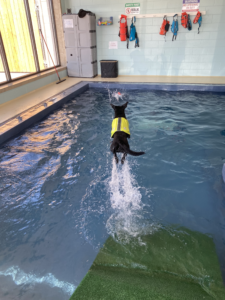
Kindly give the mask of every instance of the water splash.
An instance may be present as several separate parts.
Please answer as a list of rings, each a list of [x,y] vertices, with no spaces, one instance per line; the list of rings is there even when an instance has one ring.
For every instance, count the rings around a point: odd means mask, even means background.
[[[29,273],[28,274],[23,271],[17,266],[13,266],[4,271],[0,271],[0,276],[11,276],[15,284],[18,285],[33,284],[31,285],[37,284],[44,283],[48,285],[53,288],[57,287],[63,290],[63,292],[69,295],[73,295],[72,294],[76,288],[76,286],[70,283],[58,280],[53,274],[49,273],[44,276],[38,278],[35,274]]]
[[[108,88],[107,89],[110,103],[117,105],[122,105],[129,100],[129,96],[126,92],[116,91],[118,90],[112,91]]]
[[[112,97],[116,99],[118,103],[122,98],[123,100],[123,96],[126,94],[122,94],[119,92],[115,91],[112,93]]]
[[[113,213],[107,221],[106,226],[108,232],[112,237],[120,242],[127,243],[133,238],[138,238],[138,242],[141,243],[141,235],[148,233],[152,233],[154,229],[152,224],[145,224],[143,213],[143,209],[142,196],[139,189],[140,189],[132,173],[127,159],[121,169],[116,165],[115,158],[113,161],[111,179],[109,183],[110,196],[111,206],[114,211]]]

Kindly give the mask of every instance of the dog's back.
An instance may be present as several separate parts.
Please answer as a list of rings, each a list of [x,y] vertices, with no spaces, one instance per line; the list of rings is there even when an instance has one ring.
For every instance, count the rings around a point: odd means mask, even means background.
[[[127,138],[130,138],[130,134],[127,133],[127,130],[126,132],[122,131],[116,131],[113,135],[113,140],[110,148],[111,152],[115,155],[116,158],[116,153],[120,152],[122,153],[129,154],[135,156],[139,156],[145,154],[145,152],[137,152],[130,150],[129,144]],[[115,106],[111,104],[112,108],[114,109],[115,115],[115,119],[118,118],[122,118],[126,119],[125,113],[125,109],[127,106],[128,102],[122,106]]]

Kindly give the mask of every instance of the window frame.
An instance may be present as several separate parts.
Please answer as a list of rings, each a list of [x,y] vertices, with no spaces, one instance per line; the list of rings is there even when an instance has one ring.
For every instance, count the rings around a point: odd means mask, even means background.
[[[33,26],[30,11],[29,1],[27,0],[23,0],[26,14],[26,18],[28,26],[29,31],[29,35],[32,47],[36,72],[34,72],[30,74],[18,77],[12,79],[11,74],[8,63],[4,45],[1,33],[0,31],[0,53],[6,78],[6,81],[2,82],[0,82],[0,86],[4,85],[30,77],[39,74],[46,72],[50,70],[54,69],[54,66],[51,67],[43,70],[40,70],[40,68],[37,50],[35,39]],[[48,10],[49,10],[52,30],[53,36],[54,49],[56,57],[56,67],[60,67],[61,65],[60,60],[58,43],[56,27],[54,11],[53,2],[53,0],[47,0]]]

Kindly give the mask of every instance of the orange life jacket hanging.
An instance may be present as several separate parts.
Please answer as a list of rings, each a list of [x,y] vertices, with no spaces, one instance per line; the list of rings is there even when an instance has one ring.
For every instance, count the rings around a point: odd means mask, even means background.
[[[196,24],[201,16],[201,14],[198,10],[197,14],[194,19],[193,23]]]
[[[199,31],[201,26],[202,20],[202,16],[200,12],[198,11],[196,16],[193,22],[194,24],[199,23],[198,33],[199,35]]]
[[[166,35],[167,31],[168,32],[170,24],[169,23],[171,22],[167,21],[167,20],[166,16],[164,16],[162,24],[160,29],[160,33],[158,34],[162,35]]]
[[[126,41],[129,36],[128,35],[127,19],[127,16],[125,15],[121,15],[119,23],[120,23],[120,27],[119,36],[121,41]]]
[[[188,20],[188,15],[185,11],[183,14],[182,12],[181,19],[181,25],[185,28],[187,28]]]

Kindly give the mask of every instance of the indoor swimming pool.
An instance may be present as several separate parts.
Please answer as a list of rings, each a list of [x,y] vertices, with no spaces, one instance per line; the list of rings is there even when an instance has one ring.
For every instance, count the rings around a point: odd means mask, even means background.
[[[44,119],[0,147],[0,279],[2,283],[0,290],[0,299],[68,300],[77,287],[77,298],[83,292],[89,300],[91,291],[97,300],[108,291],[108,299],[113,299],[113,293],[117,293],[119,299],[151,299],[225,299],[225,263],[225,185],[221,174],[225,158],[225,93],[182,91],[126,90],[117,88],[124,96],[118,101],[111,96],[116,89],[103,89],[90,88],[67,103]],[[128,156],[124,165],[116,165],[110,150],[110,133],[114,112],[109,103],[123,104],[125,100],[129,101],[126,111],[131,133],[130,148],[135,151],[144,151],[145,155],[138,157]],[[134,297],[124,297],[122,293],[123,287],[127,294],[132,293]],[[97,289],[99,282],[103,282],[103,289]],[[111,289],[110,282],[116,289]]]

